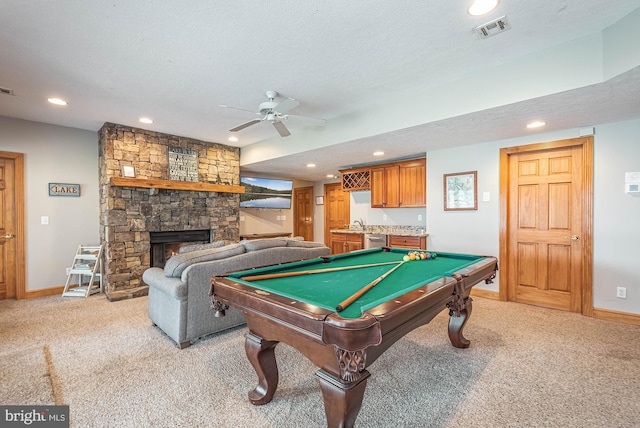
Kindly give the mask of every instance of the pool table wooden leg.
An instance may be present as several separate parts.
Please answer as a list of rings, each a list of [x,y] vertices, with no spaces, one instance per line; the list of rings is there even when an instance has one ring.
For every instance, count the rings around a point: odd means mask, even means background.
[[[258,377],[258,384],[255,389],[249,392],[249,398],[252,404],[257,405],[261,405],[269,403],[272,399],[276,391],[279,378],[277,364],[275,356],[275,348],[279,341],[267,341],[252,333],[248,333],[245,342],[245,352]]]
[[[323,370],[319,370],[315,373],[318,378],[323,395],[328,428],[343,428],[353,427],[356,419],[361,407],[367,380],[370,374],[367,370],[363,370],[360,377],[355,382],[346,382],[338,378]]]
[[[463,336],[463,329],[471,314],[472,308],[471,300],[469,297],[465,304],[465,308],[458,311],[459,316],[451,312],[450,315],[448,330],[449,337],[453,346],[459,348],[468,348],[471,342]]]

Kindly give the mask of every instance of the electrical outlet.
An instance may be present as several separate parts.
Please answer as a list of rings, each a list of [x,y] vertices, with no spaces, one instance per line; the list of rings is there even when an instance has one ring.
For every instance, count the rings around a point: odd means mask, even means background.
[[[69,268],[68,266],[66,269],[66,275],[68,276],[70,274],[71,270],[70,266]]]
[[[617,291],[616,296],[617,298],[626,299],[626,287],[617,287]]]
[[[422,215],[420,214],[418,214],[418,221],[422,221]]]

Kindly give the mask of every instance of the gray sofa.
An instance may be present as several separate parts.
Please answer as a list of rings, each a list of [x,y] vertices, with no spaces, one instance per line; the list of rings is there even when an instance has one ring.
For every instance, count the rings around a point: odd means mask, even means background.
[[[143,274],[143,281],[149,286],[148,309],[150,320],[163,331],[182,348],[189,346],[191,342],[201,337],[240,325],[245,323],[242,313],[230,307],[225,317],[216,318],[214,312],[211,308],[209,294],[211,277],[239,270],[314,258],[329,255],[330,249],[321,243],[285,238],[271,238],[243,241],[239,243],[221,246],[224,242],[208,244],[190,251],[175,255],[168,259],[164,269],[155,267],[146,270]]]

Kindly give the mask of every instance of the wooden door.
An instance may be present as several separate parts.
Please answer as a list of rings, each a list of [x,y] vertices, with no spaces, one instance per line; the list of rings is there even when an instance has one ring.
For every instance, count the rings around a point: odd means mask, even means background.
[[[343,190],[341,183],[324,184],[324,244],[331,247],[331,235],[330,230],[335,230],[348,228],[350,223],[350,197],[349,192]]]
[[[314,241],[313,220],[313,187],[304,187],[302,188],[295,188],[293,193],[294,201],[294,208],[293,212],[294,218],[294,231],[293,236],[303,236],[305,241]]]
[[[24,298],[26,293],[24,279],[24,244],[23,221],[24,205],[23,182],[23,155],[9,152],[0,152],[0,299]]]
[[[500,256],[506,264],[503,274],[507,281],[507,300],[575,312],[587,312],[592,310],[591,273],[591,175],[592,163],[589,159],[592,138],[570,140],[511,149],[503,172],[507,181],[506,214],[505,253]]]

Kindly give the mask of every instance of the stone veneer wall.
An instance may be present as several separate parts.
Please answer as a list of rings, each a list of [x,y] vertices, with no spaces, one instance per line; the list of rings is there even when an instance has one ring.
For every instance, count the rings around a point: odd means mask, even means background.
[[[239,148],[109,123],[105,123],[99,132],[100,235],[105,255],[103,280],[109,300],[147,294],[147,286],[141,281],[142,274],[150,265],[150,232],[211,229],[212,240],[224,240],[229,242],[239,242],[239,194],[214,192],[182,191],[110,186],[110,177],[121,176],[122,165],[135,166],[136,178],[168,180],[168,147],[179,147],[198,152],[199,182],[240,185],[239,160]]]

